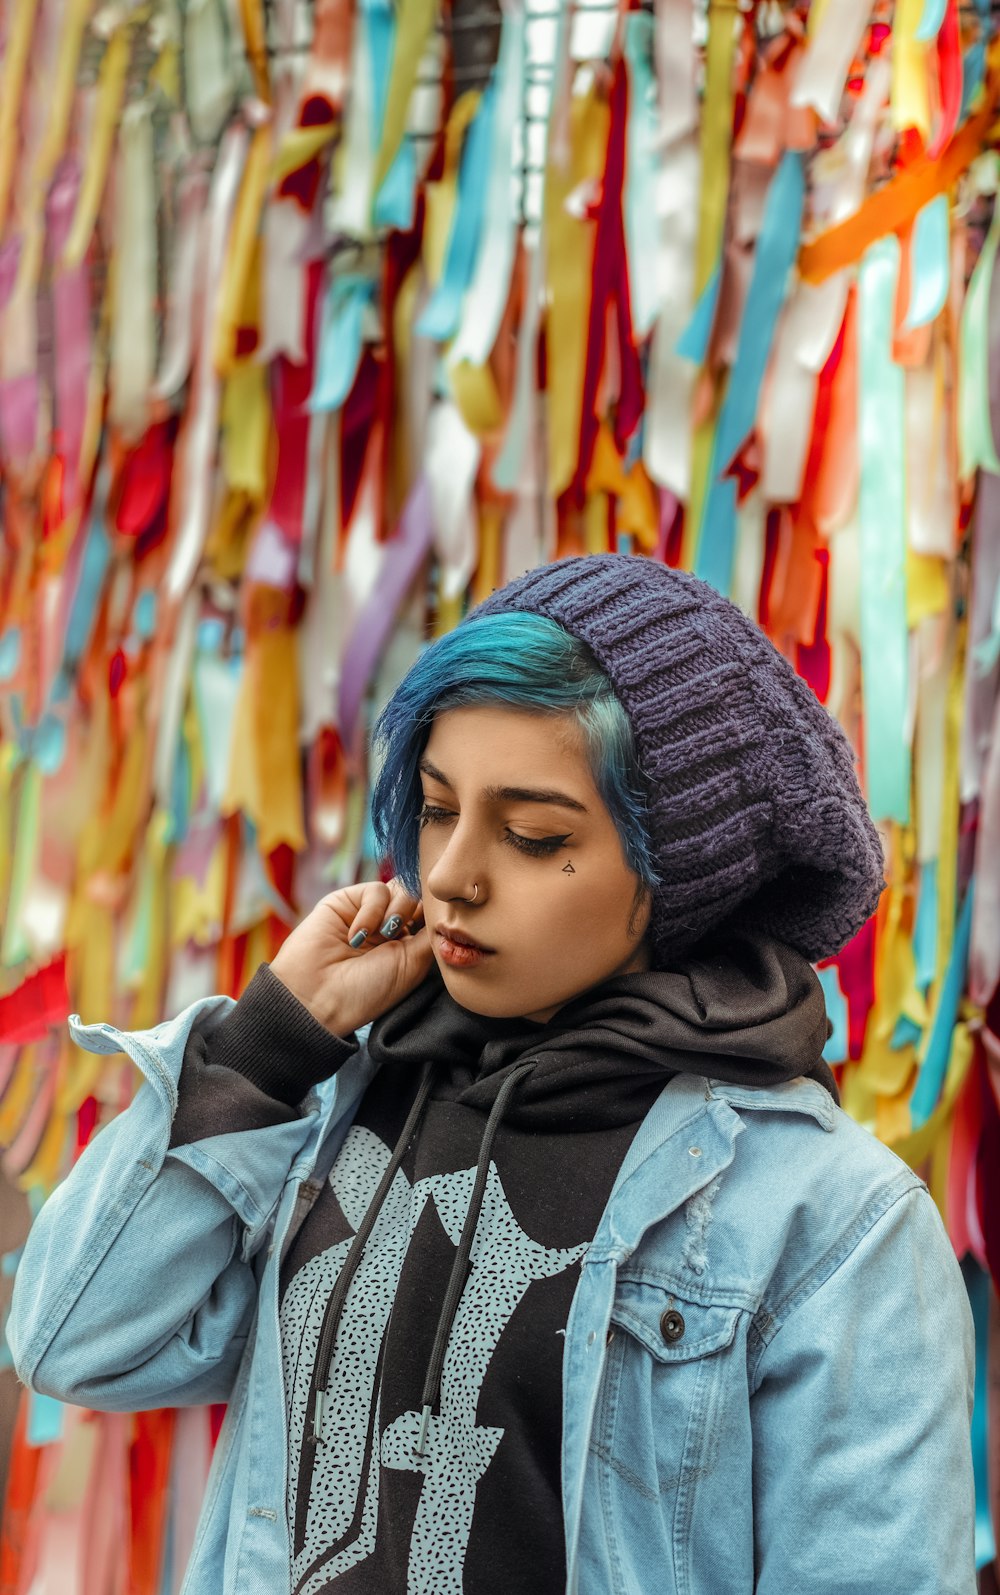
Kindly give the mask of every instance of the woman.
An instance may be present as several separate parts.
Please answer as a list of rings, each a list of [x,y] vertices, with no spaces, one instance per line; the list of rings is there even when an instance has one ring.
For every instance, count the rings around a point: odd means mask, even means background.
[[[974,1588],[970,1454],[971,1321],[958,1268],[926,1187],[841,1110],[822,1052],[829,1029],[812,961],[837,950],[871,914],[882,886],[880,851],[841,731],[757,629],[702,582],[636,557],[564,560],[514,581],[419,659],[381,717],[374,821],[397,877],[334,892],[303,922],[237,1003],[211,998],[145,1036],[73,1023],[83,1046],[131,1054],[147,1078],[133,1105],[102,1132],[40,1214],[19,1268],[9,1332],[21,1378],[67,1400],[109,1410],[224,1400],[230,1404],[184,1589],[190,1595],[555,1592],[970,1595]]]

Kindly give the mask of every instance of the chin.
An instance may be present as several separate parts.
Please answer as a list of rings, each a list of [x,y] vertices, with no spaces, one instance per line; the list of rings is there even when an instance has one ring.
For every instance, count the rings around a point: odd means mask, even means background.
[[[462,972],[438,965],[445,987],[454,1001],[469,1012],[485,1018],[512,1019],[543,1013],[550,1015],[571,998],[545,993],[529,993],[526,999],[523,991],[510,993],[478,987],[473,973],[471,978],[463,978]]]

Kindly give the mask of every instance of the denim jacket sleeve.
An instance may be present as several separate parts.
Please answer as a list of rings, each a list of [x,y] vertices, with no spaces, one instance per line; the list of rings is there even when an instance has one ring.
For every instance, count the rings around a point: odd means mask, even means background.
[[[168,1147],[185,1045],[194,1026],[209,1031],[233,1008],[228,998],[210,998],[150,1032],[128,1034],[103,1025],[70,1024],[75,1038],[87,1051],[129,1054],[145,1078],[129,1108],[101,1131],[39,1213],[19,1263],[7,1332],[18,1376],[34,1389],[98,1410],[131,1410],[227,1400],[253,1323],[259,1274],[255,1261],[267,1239],[291,1168],[316,1138],[321,1101],[314,1093],[290,1121]]]
[[[969,1434],[974,1380],[973,1326],[961,1273],[930,1195],[923,1186],[906,1190],[873,1224],[860,1214],[855,1245],[835,1268],[822,1260],[764,1331],[751,1403],[757,1595],[787,1595],[794,1590],[821,1590],[832,1595],[866,1595],[902,1589],[909,1595],[975,1595],[974,1492]]]

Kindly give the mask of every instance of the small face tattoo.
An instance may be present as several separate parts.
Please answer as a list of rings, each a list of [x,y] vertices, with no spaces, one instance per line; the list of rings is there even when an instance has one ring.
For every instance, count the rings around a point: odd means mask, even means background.
[[[571,861],[567,861],[567,863],[563,866],[562,873],[570,875],[575,874],[576,872]]]

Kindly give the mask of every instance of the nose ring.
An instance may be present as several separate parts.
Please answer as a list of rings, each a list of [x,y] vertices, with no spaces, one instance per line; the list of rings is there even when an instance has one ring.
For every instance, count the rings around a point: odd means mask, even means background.
[[[474,883],[474,890],[473,897],[469,899],[465,899],[465,901],[470,902],[475,902],[478,894],[478,883]]]

